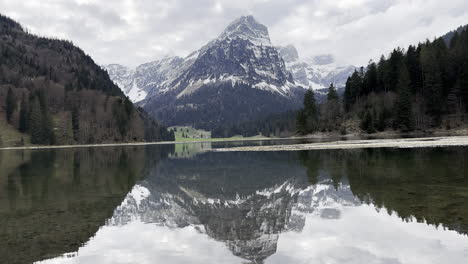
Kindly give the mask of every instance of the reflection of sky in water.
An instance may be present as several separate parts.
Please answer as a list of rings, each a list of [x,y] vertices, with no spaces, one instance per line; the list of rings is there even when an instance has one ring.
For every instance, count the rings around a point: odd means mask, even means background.
[[[337,191],[329,186],[321,184],[302,190],[294,190],[284,183],[273,188],[259,191],[243,202],[259,201],[259,197],[270,199],[272,205],[283,199],[282,195],[297,195],[297,201],[292,205],[289,223],[292,227],[288,227],[280,234],[275,253],[266,259],[265,263],[414,263],[468,263],[468,237],[457,233],[414,221],[405,222],[395,215],[389,215],[385,209],[379,211],[372,205],[361,204],[354,199],[348,186],[340,186]],[[123,225],[110,225],[102,227],[93,238],[74,255],[45,261],[44,263],[190,263],[243,263],[247,261],[233,255],[226,245],[225,241],[217,241],[208,236],[204,226],[197,223],[182,227],[169,227],[162,222],[142,223],[138,214],[144,215],[149,209],[139,207],[151,194],[144,187],[136,186],[120,207],[125,207],[133,220]],[[269,203],[264,203],[260,210],[270,210]],[[294,219],[298,222],[306,222],[293,227]],[[213,201],[208,198],[204,204],[209,205]],[[222,207],[224,203],[212,205]]]

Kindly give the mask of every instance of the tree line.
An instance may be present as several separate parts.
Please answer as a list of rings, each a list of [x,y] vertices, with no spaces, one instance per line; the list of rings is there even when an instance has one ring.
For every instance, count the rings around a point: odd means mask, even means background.
[[[416,46],[410,45],[407,50],[399,48],[393,50],[388,57],[382,56],[377,64],[371,60],[366,68],[361,68],[357,70],[348,78],[342,100],[337,100],[333,91],[329,91],[329,95],[325,104],[316,104],[312,90],[307,92],[304,99],[304,107],[297,115],[297,132],[305,134],[320,130],[339,129],[345,133],[349,124],[357,124],[360,129],[368,133],[391,129],[403,132],[417,131],[425,131],[429,129],[451,129],[459,127],[466,123],[466,114],[468,110],[468,32],[466,28],[450,33],[451,38],[438,38],[433,41],[427,41]],[[336,112],[330,113],[329,107],[337,106]]]

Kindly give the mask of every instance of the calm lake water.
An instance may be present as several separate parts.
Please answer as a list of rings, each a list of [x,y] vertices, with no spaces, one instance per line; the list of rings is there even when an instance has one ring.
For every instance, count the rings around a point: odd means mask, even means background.
[[[208,143],[129,147],[117,147],[22,151],[0,151],[0,263],[190,263],[422,263],[468,263],[468,148],[385,149],[290,152],[203,153],[207,149],[243,144],[275,144],[279,142],[249,142],[245,143]]]

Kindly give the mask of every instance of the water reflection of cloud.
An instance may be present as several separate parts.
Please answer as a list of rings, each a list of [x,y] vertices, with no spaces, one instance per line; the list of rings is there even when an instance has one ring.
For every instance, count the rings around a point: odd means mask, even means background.
[[[291,232],[284,233],[280,236],[277,253],[270,257],[266,263],[282,263],[286,260],[290,263],[381,263],[389,264],[398,263],[466,263],[468,256],[468,237],[459,235],[457,232],[445,230],[421,223],[414,222],[406,223],[395,215],[388,215],[384,209],[378,213],[372,205],[363,205],[356,207],[343,207],[341,213],[341,218],[333,220],[325,219],[309,214],[306,219],[306,225],[301,233]]]
[[[276,253],[267,259],[265,263],[357,263],[393,264],[404,263],[465,263],[468,257],[468,238],[457,233],[421,223],[413,222],[406,223],[395,215],[388,215],[385,210],[377,211],[373,205],[361,205],[356,207],[341,207],[341,218],[332,219],[324,218],[314,214],[306,214],[306,222],[302,232],[285,232],[280,235]],[[123,226],[104,226],[89,243],[80,249],[74,258],[58,258],[44,263],[78,263],[82,264],[95,263],[241,263],[242,259],[235,257],[223,243],[214,240],[193,226],[182,228],[171,228],[143,223],[136,221]]]
[[[223,244],[211,239],[205,234],[199,232],[195,227],[191,226],[184,228],[171,228],[148,224],[137,221],[123,226],[106,226],[99,230],[96,235],[88,244],[81,248],[75,256],[70,258],[64,257],[54,259],[42,262],[49,264],[95,264],[136,263],[141,264],[152,263],[172,263],[177,264],[198,263],[202,264],[211,263],[241,263],[243,259],[233,256],[231,253]]]

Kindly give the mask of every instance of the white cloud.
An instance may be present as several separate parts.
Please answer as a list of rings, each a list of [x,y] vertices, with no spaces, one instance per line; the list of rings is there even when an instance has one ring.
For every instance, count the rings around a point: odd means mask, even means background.
[[[428,38],[432,39],[468,22],[468,6],[465,0],[338,0],[334,1],[316,0],[203,0],[196,1],[182,0],[116,0],[111,2],[102,0],[0,0],[0,8],[1,12],[14,18],[37,34],[69,39],[89,53],[97,62],[103,64],[115,62],[128,65],[136,65],[167,54],[185,55],[199,48],[220,34],[230,21],[241,15],[252,14],[261,22],[269,26],[272,40],[277,44],[294,44],[304,57],[331,52],[340,62],[358,65],[366,64],[369,59],[378,59],[382,53],[388,53],[397,46],[405,47]]]

